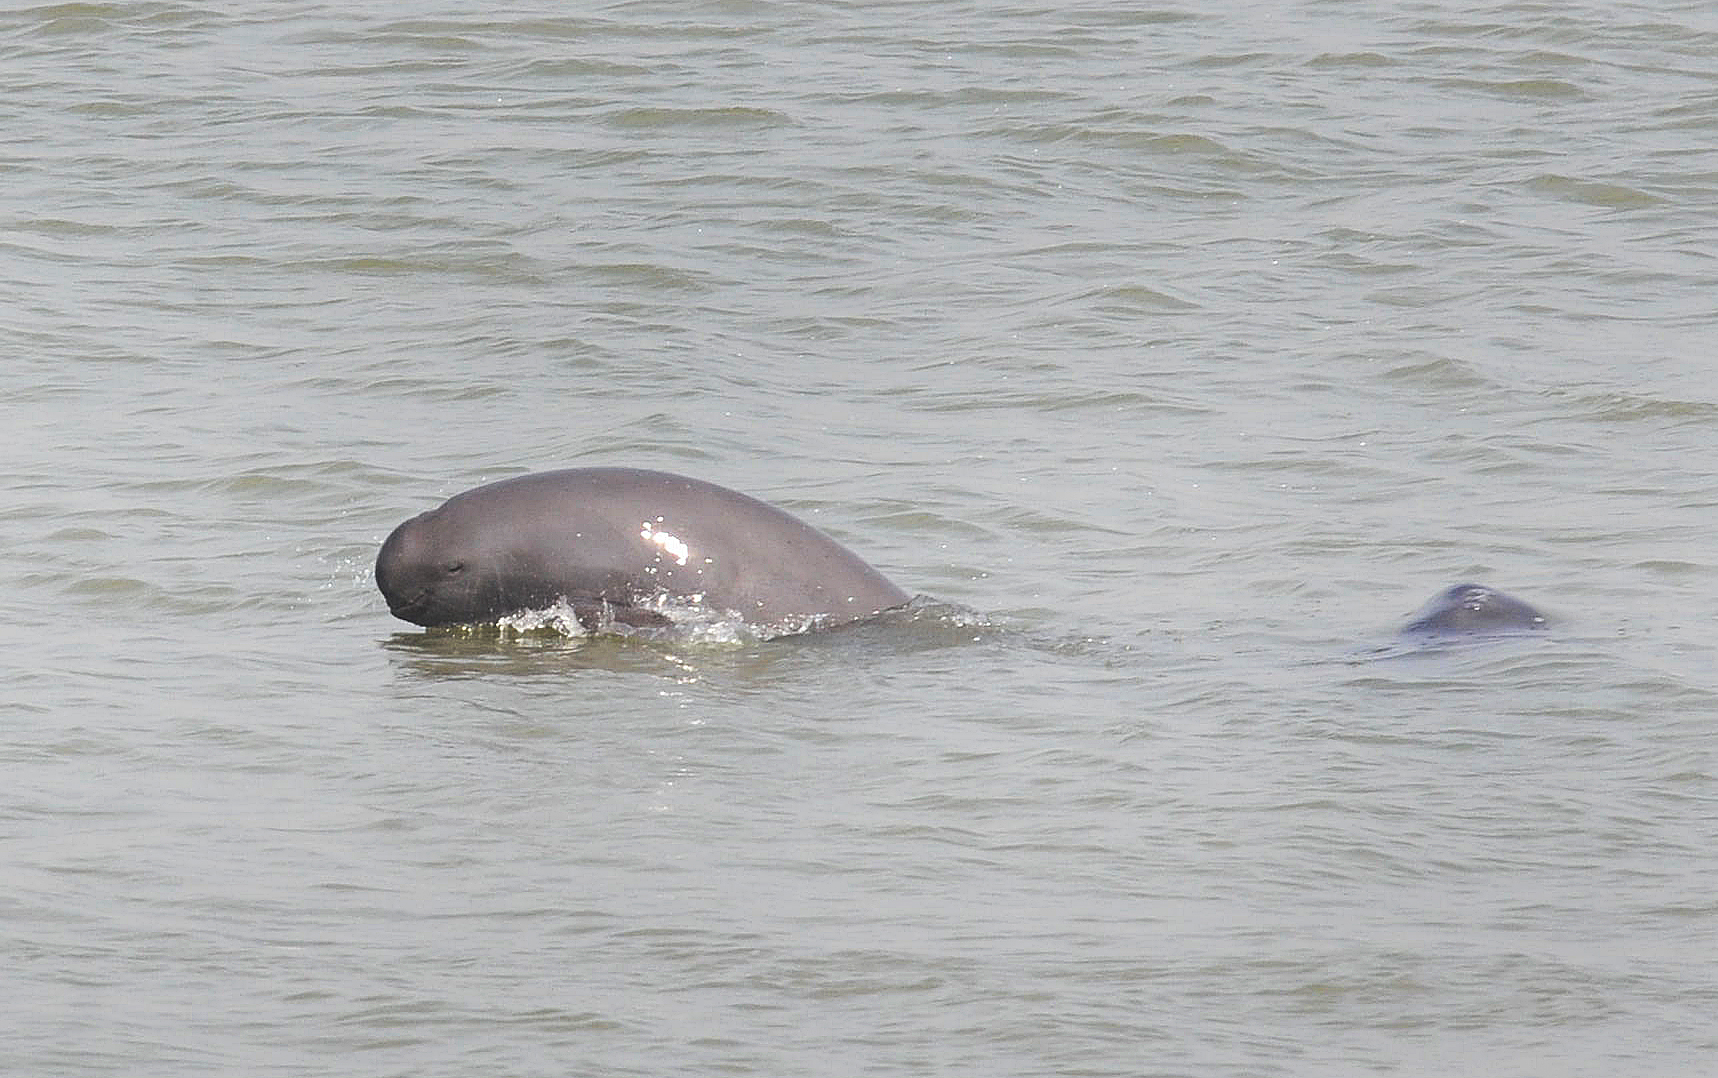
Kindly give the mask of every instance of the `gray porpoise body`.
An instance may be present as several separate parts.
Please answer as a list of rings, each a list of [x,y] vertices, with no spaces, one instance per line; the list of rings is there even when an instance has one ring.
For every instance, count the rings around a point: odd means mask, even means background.
[[[1486,586],[1468,583],[1453,586],[1439,593],[1417,612],[1402,631],[1408,634],[1442,636],[1492,634],[1545,629],[1547,617],[1527,603]]]
[[[839,543],[780,509],[711,483],[658,471],[600,466],[525,475],[475,488],[403,523],[383,542],[376,564],[375,581],[396,617],[423,626],[489,622],[508,614],[547,608],[565,599],[588,627],[607,617],[629,625],[667,625],[667,617],[639,606],[663,597],[699,597],[708,608],[735,613],[751,624],[774,625],[813,617],[818,627],[850,622],[908,602],[908,595]]]

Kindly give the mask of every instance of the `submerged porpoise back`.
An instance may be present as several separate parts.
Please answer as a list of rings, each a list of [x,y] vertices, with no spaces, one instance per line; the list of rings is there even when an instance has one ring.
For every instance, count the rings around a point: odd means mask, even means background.
[[[1402,631],[1406,634],[1428,636],[1482,635],[1544,629],[1548,623],[1545,615],[1525,602],[1483,585],[1467,583],[1453,586],[1435,596],[1415,614]]]
[[[908,595],[839,543],[782,510],[715,484],[659,471],[601,466],[529,474],[475,488],[403,523],[383,542],[376,564],[375,580],[395,616],[422,626],[483,622],[568,601],[587,626],[606,616],[629,625],[667,624],[660,612],[640,608],[663,598],[697,599],[710,609],[736,614],[750,624],[777,625],[803,620],[818,628],[853,621],[908,602]]]

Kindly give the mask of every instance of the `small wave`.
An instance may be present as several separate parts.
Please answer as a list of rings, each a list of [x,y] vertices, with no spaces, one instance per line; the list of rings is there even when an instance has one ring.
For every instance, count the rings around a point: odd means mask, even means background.
[[[549,608],[525,611],[499,618],[496,624],[503,635],[557,634],[569,638],[592,636],[592,631],[585,628],[571,604],[562,600]]]
[[[737,612],[708,605],[701,597],[661,596],[626,607],[616,607],[605,603],[594,610],[562,600],[549,607],[508,615],[495,622],[502,634],[523,636],[551,634],[573,639],[603,636],[712,645],[738,645],[814,631],[826,627],[826,615],[800,615],[769,623],[749,623]]]
[[[852,626],[871,625],[942,629],[968,634],[999,628],[990,617],[972,609],[919,595],[905,605],[856,622],[833,625],[828,615],[795,615],[764,623],[747,622],[738,612],[711,606],[699,596],[660,596],[625,608],[604,604],[593,612],[590,607],[578,607],[564,599],[548,607],[509,614],[488,625],[450,627],[447,631],[458,633],[498,633],[502,638],[555,636],[571,640],[607,637],[713,645],[740,645]]]

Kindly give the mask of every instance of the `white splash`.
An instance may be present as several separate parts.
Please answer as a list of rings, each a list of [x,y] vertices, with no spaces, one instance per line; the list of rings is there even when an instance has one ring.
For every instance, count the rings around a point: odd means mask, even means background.
[[[549,606],[538,609],[517,612],[498,618],[497,625],[505,633],[524,635],[545,632],[568,638],[588,637],[591,633],[582,625],[572,605],[564,598]]]
[[[687,562],[689,555],[689,547],[682,540],[670,533],[656,529],[650,521],[641,522],[641,538],[655,545],[673,557],[677,564],[684,566]]]

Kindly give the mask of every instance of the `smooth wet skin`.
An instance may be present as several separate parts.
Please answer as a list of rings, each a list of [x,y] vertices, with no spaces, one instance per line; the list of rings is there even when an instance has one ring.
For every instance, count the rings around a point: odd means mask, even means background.
[[[662,597],[692,599],[763,626],[813,618],[820,627],[850,622],[908,602],[908,595],[840,544],[782,510],[726,488],[669,473],[627,468],[582,468],[532,474],[475,488],[403,523],[383,542],[376,564],[375,580],[394,615],[423,627],[482,622],[567,601],[587,626],[606,618],[628,625],[667,625],[668,619],[646,605]]]
[[[1523,601],[1483,585],[1467,583],[1453,586],[1435,596],[1419,610],[1402,630],[1404,634],[1427,636],[1450,636],[1496,634],[1544,629],[1548,623],[1545,614]]]

